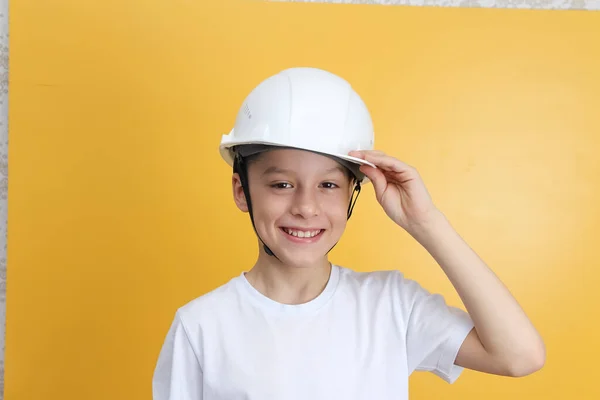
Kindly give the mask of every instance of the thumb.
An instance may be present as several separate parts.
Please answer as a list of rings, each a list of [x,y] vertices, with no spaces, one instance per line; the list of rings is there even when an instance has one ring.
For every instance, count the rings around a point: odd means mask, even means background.
[[[372,167],[368,165],[360,165],[360,171],[364,173],[371,181],[373,185],[375,191],[376,197],[379,201],[382,197],[387,187],[387,180],[385,176],[381,170]]]

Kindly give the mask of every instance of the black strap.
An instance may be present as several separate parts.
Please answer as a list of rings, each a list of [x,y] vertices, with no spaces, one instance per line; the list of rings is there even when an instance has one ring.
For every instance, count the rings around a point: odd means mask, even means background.
[[[267,245],[262,240],[256,229],[253,216],[252,206],[250,194],[249,190],[248,177],[247,165],[244,159],[240,156],[236,154],[233,168],[234,172],[239,174],[242,187],[245,196],[248,209],[253,228],[257,236],[263,245],[264,250],[268,255],[273,256],[277,258]]]
[[[360,181],[357,181],[354,188],[351,199],[350,204],[348,210],[347,217],[348,221],[352,215],[353,209],[360,194],[361,190],[361,185]],[[356,193],[356,197],[354,197],[355,192]]]

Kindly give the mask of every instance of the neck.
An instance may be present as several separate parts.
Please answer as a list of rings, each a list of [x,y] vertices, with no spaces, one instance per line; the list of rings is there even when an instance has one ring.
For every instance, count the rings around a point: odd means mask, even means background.
[[[261,250],[258,260],[252,269],[245,275],[250,284],[261,293],[274,301],[284,304],[302,304],[310,301],[317,297],[324,289],[328,283],[331,271],[331,265],[326,257],[321,261],[313,265],[305,266],[290,266],[283,263],[273,257],[268,255]]]

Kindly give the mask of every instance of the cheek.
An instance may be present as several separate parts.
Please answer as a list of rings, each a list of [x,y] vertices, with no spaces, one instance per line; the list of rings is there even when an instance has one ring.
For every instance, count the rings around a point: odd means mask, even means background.
[[[337,224],[345,223],[347,219],[347,213],[350,201],[345,195],[341,194],[337,196],[325,199],[324,209],[329,211],[327,213],[330,219]]]
[[[258,191],[251,194],[253,214],[257,224],[261,222],[271,224],[285,213],[288,208],[286,203],[286,199],[279,196],[274,196],[264,191]]]

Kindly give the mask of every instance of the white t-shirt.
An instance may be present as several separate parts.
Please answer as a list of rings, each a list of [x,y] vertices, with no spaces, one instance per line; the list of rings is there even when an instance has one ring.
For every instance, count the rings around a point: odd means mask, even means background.
[[[283,305],[264,296],[250,285],[243,274],[214,290],[192,301],[177,311],[159,356],[153,379],[153,400],[330,400],[334,399],[355,400],[363,399],[392,400],[408,399],[408,377],[415,370],[430,371],[450,383],[455,382],[463,369],[453,364],[460,346],[474,325],[467,313],[447,305],[441,296],[429,293],[413,280],[406,279],[399,271],[387,271],[362,273],[334,265],[328,282],[323,292],[312,301],[299,305]]]

